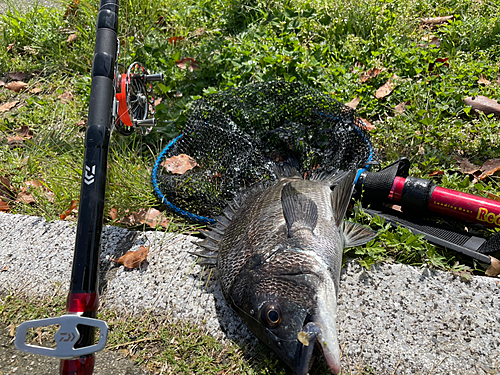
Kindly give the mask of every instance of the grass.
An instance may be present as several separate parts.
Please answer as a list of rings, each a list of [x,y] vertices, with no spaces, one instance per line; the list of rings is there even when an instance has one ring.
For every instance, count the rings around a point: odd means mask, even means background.
[[[121,315],[114,311],[99,309],[98,318],[106,321],[109,326],[107,346],[105,350],[114,351],[133,360],[150,373],[181,374],[195,373],[214,374],[243,374],[282,375],[290,373],[273,353],[269,352],[261,343],[255,346],[242,347],[232,342],[222,343],[207,334],[197,326],[185,321],[173,321],[168,314],[157,316],[146,313],[143,317]],[[18,293],[5,293],[0,296],[0,323],[12,328],[27,320],[48,318],[62,315],[65,311],[65,295],[56,292],[53,296],[34,301],[33,299]],[[53,337],[58,327],[48,326],[36,331],[28,331],[27,342],[36,341],[35,345],[50,346],[54,342]],[[313,371],[312,375],[324,373],[325,365],[323,364]]]
[[[498,0],[399,1],[381,0],[276,1],[242,0],[191,1],[155,0],[151,2],[129,0],[122,3],[120,17],[121,64],[126,67],[133,61],[140,61],[152,71],[163,72],[165,83],[156,85],[157,94],[164,100],[158,107],[159,124],[149,136],[112,136],[105,212],[107,221],[117,223],[109,215],[110,207],[116,207],[120,217],[143,208],[160,207],[152,192],[149,180],[154,158],[170,139],[180,132],[193,101],[205,94],[250,83],[276,79],[305,82],[345,103],[359,96],[358,114],[376,126],[371,135],[384,164],[406,155],[412,162],[411,175],[432,179],[441,186],[479,195],[489,192],[500,195],[497,175],[479,182],[460,172],[454,156],[464,157],[479,165],[500,153],[500,123],[496,117],[475,114],[463,102],[464,97],[482,95],[492,98],[500,98],[500,9]],[[28,89],[19,94],[0,88],[0,103],[18,101],[13,109],[0,114],[0,176],[8,178],[15,195],[26,189],[26,181],[42,180],[43,186],[29,189],[35,203],[11,202],[10,212],[44,216],[49,220],[57,219],[79,195],[85,121],[90,90],[90,71],[94,45],[97,0],[83,0],[79,2],[62,2],[60,8],[46,8],[36,5],[28,11],[17,10],[13,1],[6,13],[0,16],[0,40],[9,48],[0,50],[0,71],[5,73],[22,72],[29,74]],[[455,261],[475,267],[460,257],[427,244],[403,230],[383,230],[394,234],[380,237],[369,250],[355,250],[366,267],[376,261],[391,259],[446,269],[455,268]],[[13,148],[5,142],[24,124],[32,131],[34,137]],[[421,25],[421,18],[454,15],[453,21],[433,28]],[[391,77],[395,87],[390,95],[378,100],[373,93]],[[180,69],[175,62],[184,57],[193,57],[200,66],[199,70]],[[382,69],[374,78],[362,82],[361,75],[371,68]],[[394,256],[393,248],[405,255],[407,238],[415,241],[408,256]],[[395,113],[395,106],[406,103],[403,113]],[[182,220],[171,216],[171,221],[182,224]],[[77,35],[75,41],[67,41],[71,34]],[[441,171],[441,175],[428,177],[434,171]],[[434,37],[440,44],[427,44]],[[479,78],[485,78],[490,84],[480,83]],[[70,92],[70,100],[63,99]]]

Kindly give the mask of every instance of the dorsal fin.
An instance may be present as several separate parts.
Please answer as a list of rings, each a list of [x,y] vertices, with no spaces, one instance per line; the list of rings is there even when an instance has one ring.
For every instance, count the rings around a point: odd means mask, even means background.
[[[308,198],[304,195],[300,193],[293,187],[291,183],[284,184],[281,194],[281,200],[284,217],[287,225],[289,237],[293,237],[293,233],[297,230],[302,229],[314,230],[316,226],[318,218],[318,213],[317,206],[314,201]]]
[[[349,204],[352,194],[354,186],[354,182],[356,175],[356,170],[352,170],[343,177],[338,183],[333,190],[331,194],[331,201],[334,217],[335,226],[340,227],[343,220]]]

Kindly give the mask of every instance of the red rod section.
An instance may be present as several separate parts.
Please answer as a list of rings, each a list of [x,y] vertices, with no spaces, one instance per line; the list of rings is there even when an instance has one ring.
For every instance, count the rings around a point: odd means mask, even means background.
[[[463,220],[491,227],[500,227],[500,202],[474,195],[440,187],[433,185],[431,187],[427,184],[428,180],[418,179],[411,177],[411,183],[408,183],[408,178],[395,177],[388,199],[391,203],[400,204],[405,210],[405,206],[410,202],[409,196],[413,200],[419,197],[426,200],[426,209],[438,215],[450,217],[454,219]],[[429,190],[420,194],[415,194],[415,190],[421,189],[421,187]],[[419,184],[420,181],[426,183]]]

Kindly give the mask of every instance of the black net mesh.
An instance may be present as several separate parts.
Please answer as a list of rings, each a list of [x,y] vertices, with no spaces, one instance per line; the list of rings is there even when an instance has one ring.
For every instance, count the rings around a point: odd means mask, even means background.
[[[276,166],[291,160],[297,160],[299,172],[306,178],[325,172],[330,173],[337,169],[362,168],[375,161],[374,152],[362,121],[355,115],[355,111],[326,95],[299,83],[291,83],[278,81],[251,85],[206,96],[196,102],[188,118],[182,134],[164,150],[157,160],[153,173],[153,183],[155,191],[162,201],[177,212],[196,220],[212,218],[220,213],[228,200],[233,198],[240,190],[257,182],[277,180]],[[185,154],[195,159],[198,166],[182,174],[172,174],[160,165],[164,160],[180,154]]]

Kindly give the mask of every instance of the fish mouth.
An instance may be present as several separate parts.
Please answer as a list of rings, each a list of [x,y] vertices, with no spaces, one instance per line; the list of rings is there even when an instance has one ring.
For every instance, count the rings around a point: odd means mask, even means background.
[[[330,370],[334,374],[340,374],[340,352],[335,327],[335,320],[333,320],[333,325],[328,323],[331,319],[327,321],[320,316],[316,316],[309,319],[297,336],[298,341],[300,342],[296,359],[297,359],[295,369],[297,375],[306,375],[311,367],[314,357],[313,353],[319,351],[321,352]]]

